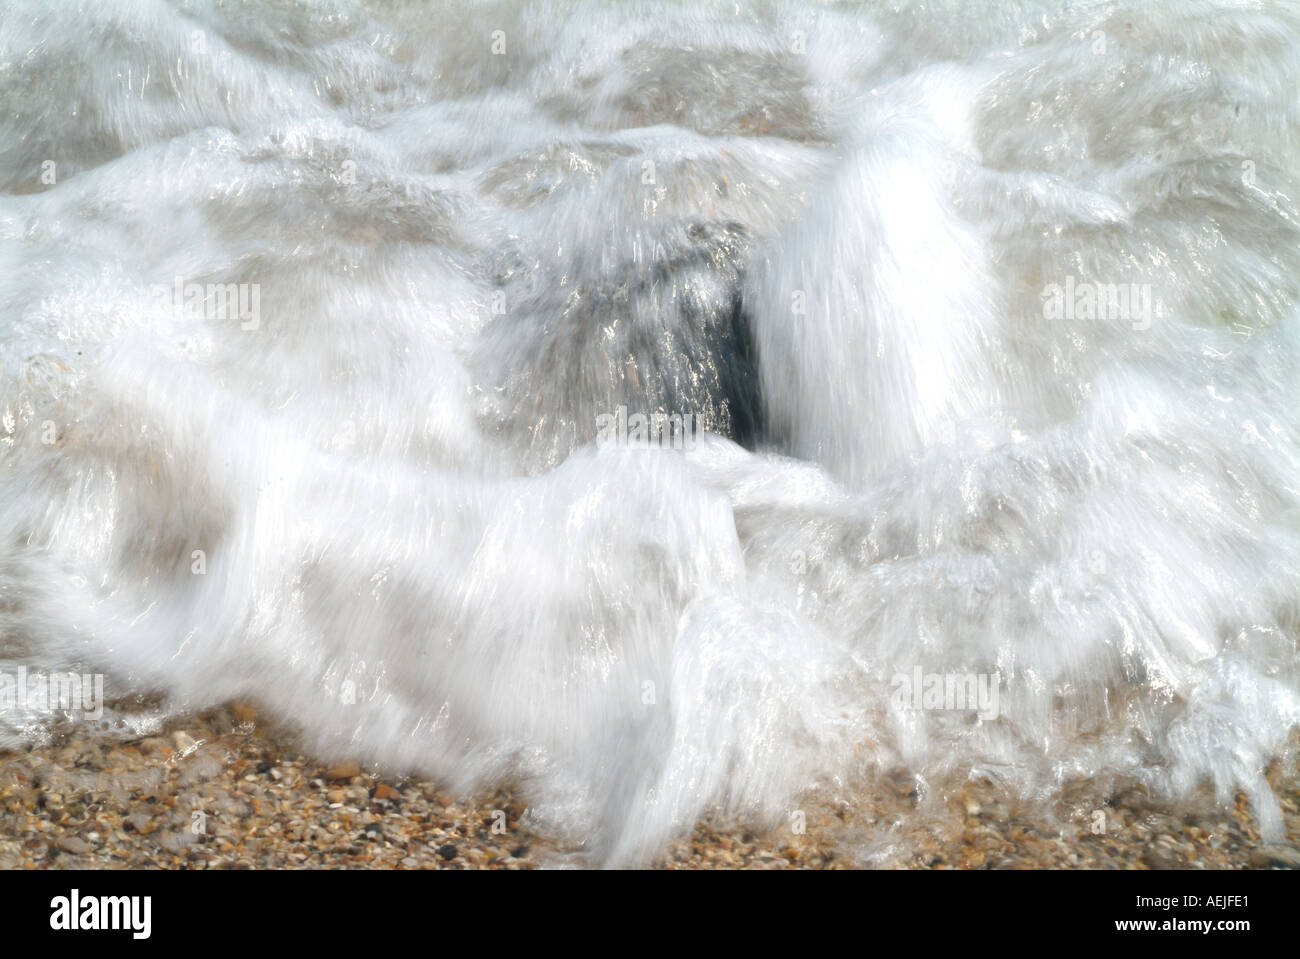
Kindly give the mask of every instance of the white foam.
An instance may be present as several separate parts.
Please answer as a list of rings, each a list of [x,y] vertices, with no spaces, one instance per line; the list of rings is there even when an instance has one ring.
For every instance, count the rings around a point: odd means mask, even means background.
[[[842,796],[869,773],[902,764],[926,781],[981,774],[1042,796],[1071,778],[1136,779],[1175,796],[1212,781],[1221,800],[1245,788],[1268,836],[1282,827],[1262,772],[1300,716],[1296,661],[1300,567],[1296,174],[1299,23],[1291,13],[1204,2],[1059,9],[1057,4],[909,5],[893,13],[725,3],[443,5],[437,16],[339,0],[323,8],[192,8],[113,0],[77,12],[18,2],[0,25],[0,546],[0,657],[5,663],[105,671],[108,696],[160,691],[172,713],[244,698],[297,727],[316,752],[439,777],[456,789],[515,782],[538,821],[608,863],[644,863],[702,815],[722,809],[771,826],[829,783]],[[699,414],[712,429],[743,431],[753,376],[762,393],[756,452],[711,434],[690,451],[596,449],[596,415],[618,408]],[[890,688],[912,669],[998,677],[998,718],[906,708]],[[1149,287],[1150,316],[1044,316],[1044,290],[1065,281]],[[258,285],[258,320],[175,309],[156,293],[182,283]],[[0,718],[8,744],[41,737],[49,725],[24,712]]]

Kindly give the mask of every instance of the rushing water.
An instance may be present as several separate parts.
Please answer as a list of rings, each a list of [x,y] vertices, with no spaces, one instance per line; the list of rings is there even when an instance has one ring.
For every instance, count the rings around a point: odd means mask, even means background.
[[[102,671],[109,700],[151,695],[170,713],[244,699],[300,730],[312,750],[434,776],[461,790],[513,782],[548,826],[608,864],[643,862],[709,812],[777,823],[806,795],[852,796],[878,772],[905,769],[925,785],[980,777],[1018,795],[1045,796],[1076,780],[1135,781],[1166,796],[1246,791],[1265,835],[1277,836],[1281,814],[1262,773],[1300,717],[1300,269],[1300,11],[1291,3],[1176,2],[484,3],[4,0],[0,18],[0,660],[9,669]],[[19,703],[0,715],[0,745],[40,739],[50,720]]]

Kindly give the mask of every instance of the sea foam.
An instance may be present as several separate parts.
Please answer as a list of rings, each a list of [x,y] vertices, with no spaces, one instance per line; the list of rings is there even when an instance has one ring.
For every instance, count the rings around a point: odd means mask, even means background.
[[[1165,797],[1245,791],[1266,837],[1281,834],[1281,814],[1263,774],[1300,718],[1300,450],[1297,180],[1300,17],[1285,6],[1225,2],[905,4],[589,3],[226,5],[110,0],[79,6],[15,0],[0,18],[0,666],[104,675],[110,728],[132,697],[153,696],[170,715],[243,699],[297,730],[314,753],[430,776],[465,792],[505,782],[524,793],[534,820],[599,864],[645,864],[707,814],[773,825],[818,796],[852,804],[877,774],[902,768],[933,788],[974,778],[1045,798],[1072,781],[1136,782]],[[693,419],[692,443],[602,444],[598,426],[619,413]],[[53,717],[17,706],[0,716],[0,746],[40,740]],[[946,678],[982,692],[979,710],[944,693]]]

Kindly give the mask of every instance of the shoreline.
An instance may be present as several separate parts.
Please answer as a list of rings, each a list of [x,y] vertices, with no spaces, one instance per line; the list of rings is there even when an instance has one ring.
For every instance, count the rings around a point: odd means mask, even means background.
[[[354,763],[322,765],[295,750],[237,705],[171,723],[160,734],[133,740],[68,741],[0,755],[0,869],[125,868],[192,869],[427,869],[431,868],[512,869],[582,867],[582,854],[524,825],[524,804],[505,790],[468,800],[453,796],[426,780],[375,776]],[[1209,869],[1300,868],[1300,776],[1276,763],[1271,780],[1283,811],[1287,837],[1280,845],[1262,844],[1243,795],[1232,807],[1179,812],[1132,790],[1102,799],[1084,794],[1038,809],[1002,795],[989,784],[966,787],[920,809],[912,782],[886,780],[851,811],[810,804],[801,836],[786,825],[762,833],[737,825],[701,822],[689,838],[672,842],[652,867],[670,869],[841,869],[845,868],[1030,869]]]

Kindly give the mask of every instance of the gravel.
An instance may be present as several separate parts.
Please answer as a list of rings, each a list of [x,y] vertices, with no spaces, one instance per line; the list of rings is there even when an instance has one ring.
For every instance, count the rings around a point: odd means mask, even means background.
[[[432,782],[384,777],[354,761],[323,764],[295,752],[290,735],[275,733],[256,722],[249,706],[233,706],[178,722],[163,734],[135,740],[86,741],[72,738],[22,752],[0,753],[0,868],[213,868],[516,869],[583,864],[582,852],[527,827],[524,804],[508,791],[474,797],[453,796]],[[1226,809],[1202,798],[1165,809],[1136,787],[1107,795],[1079,783],[1049,803],[1022,803],[987,783],[967,783],[923,796],[906,777],[880,778],[851,802],[809,801],[797,815],[766,829],[746,823],[701,822],[690,837],[671,844],[656,865],[676,869],[957,868],[1215,869],[1300,867],[1300,776],[1277,763],[1269,777],[1281,800],[1287,833],[1284,842],[1262,843],[1243,795]]]

